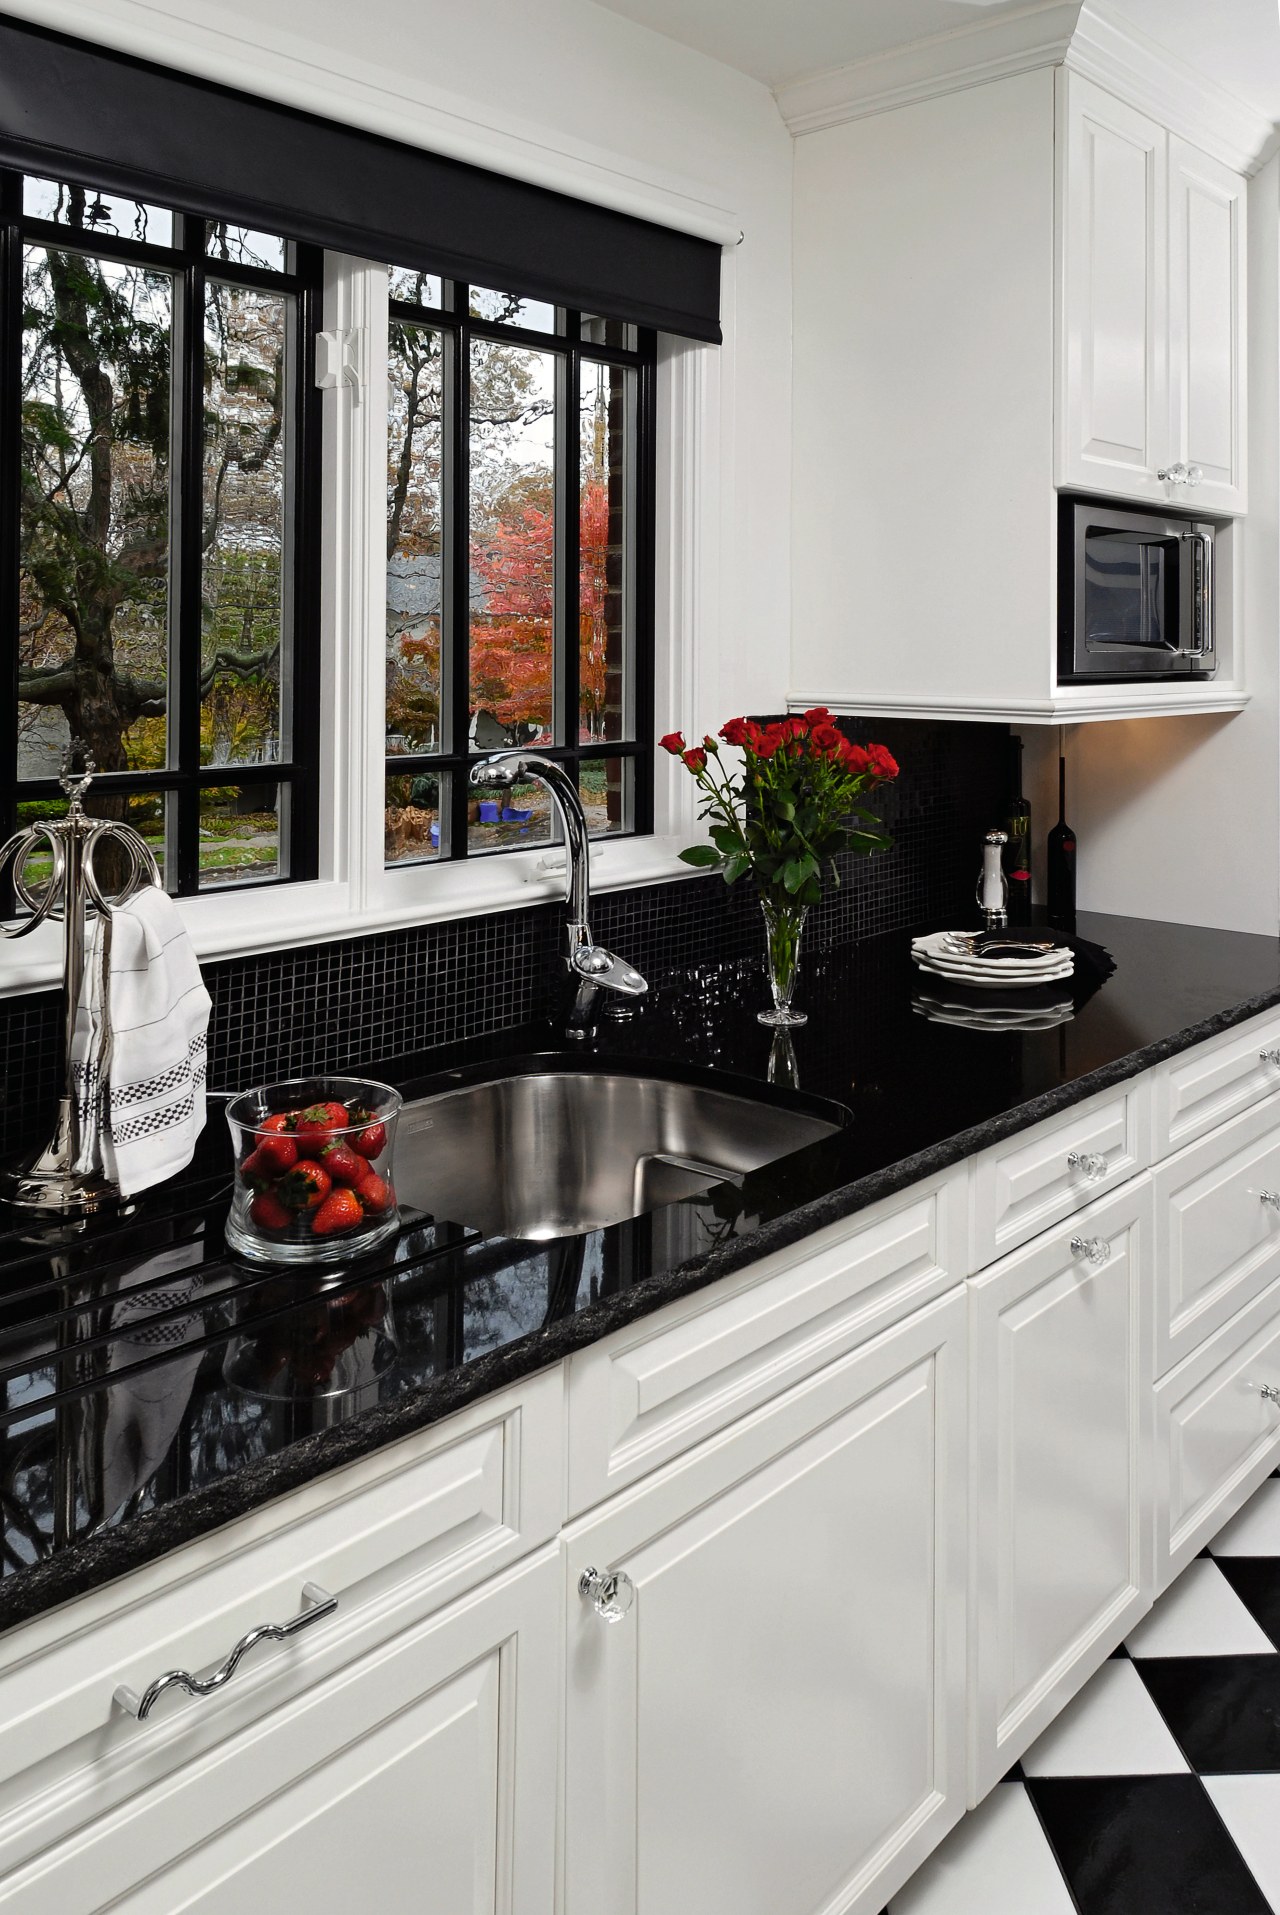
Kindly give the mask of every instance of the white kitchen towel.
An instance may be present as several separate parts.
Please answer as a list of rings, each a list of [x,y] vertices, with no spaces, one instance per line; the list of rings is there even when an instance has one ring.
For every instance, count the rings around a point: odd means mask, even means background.
[[[181,1170],[190,1162],[206,1116],[207,1027],[211,1006],[191,944],[174,902],[159,887],[148,885],[109,914],[106,980],[111,1037],[106,1064],[108,1086],[107,1117],[102,1140],[103,1168],[126,1196],[148,1188]]]

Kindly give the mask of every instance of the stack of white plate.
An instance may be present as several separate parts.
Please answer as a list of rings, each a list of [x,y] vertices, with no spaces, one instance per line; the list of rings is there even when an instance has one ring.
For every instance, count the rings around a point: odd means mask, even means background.
[[[1000,990],[1028,989],[1055,983],[1072,976],[1074,965],[1073,954],[1069,947],[1059,946],[1032,958],[978,955],[971,949],[970,934],[943,931],[913,940],[911,957],[922,971],[973,988]]]

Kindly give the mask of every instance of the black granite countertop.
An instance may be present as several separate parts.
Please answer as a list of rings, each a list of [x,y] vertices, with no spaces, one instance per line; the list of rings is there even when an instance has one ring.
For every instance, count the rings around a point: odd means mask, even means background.
[[[71,1598],[563,1356],[618,1327],[1279,1002],[1280,942],[1269,938],[1113,917],[1093,917],[1080,930],[1112,952],[1118,968],[1101,986],[1015,996],[959,991],[913,969],[904,932],[808,959],[798,1001],[810,1017],[788,1046],[756,1022],[765,987],[757,966],[717,966],[664,980],[629,1019],[605,1022],[588,1058],[548,1026],[511,1031],[450,1052],[388,1061],[378,1074],[414,1093],[553,1054],[570,1067],[662,1071],[818,1110],[826,1100],[839,1127],[829,1136],[772,1165],[629,1222],[552,1243],[483,1238],[473,1229],[409,1212],[395,1244],[330,1277],[251,1268],[226,1256],[222,1240],[231,1155],[216,1105],[192,1170],[120,1214],[69,1226],[0,1213],[0,1628]]]

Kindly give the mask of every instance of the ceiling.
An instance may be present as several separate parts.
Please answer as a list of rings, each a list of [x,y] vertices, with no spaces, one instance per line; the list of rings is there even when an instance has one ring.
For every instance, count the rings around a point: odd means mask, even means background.
[[[897,46],[1025,7],[1028,0],[598,0],[599,4],[745,72],[772,87],[856,61]],[[1105,5],[1202,72],[1280,123],[1280,20],[1276,0],[1105,0]]]

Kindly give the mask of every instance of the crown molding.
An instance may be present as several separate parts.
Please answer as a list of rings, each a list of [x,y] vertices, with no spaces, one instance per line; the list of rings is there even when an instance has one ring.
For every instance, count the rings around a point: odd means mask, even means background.
[[[1266,116],[1092,0],[1086,0],[1064,64],[1155,118],[1164,126],[1241,174],[1256,172],[1270,150],[1276,129]]]
[[[1059,64],[1064,60],[1081,11],[1081,0],[1037,0],[1036,4],[934,35],[781,87],[775,94],[782,117],[794,135],[865,117],[1039,67]]]
[[[965,25],[781,87],[775,92],[782,117],[794,135],[812,132],[1045,66],[1063,64],[1107,89],[1238,172],[1252,175],[1275,148],[1276,129],[1264,115],[1112,13],[1104,0],[1040,0],[1016,11]]]

